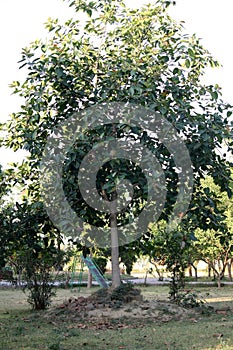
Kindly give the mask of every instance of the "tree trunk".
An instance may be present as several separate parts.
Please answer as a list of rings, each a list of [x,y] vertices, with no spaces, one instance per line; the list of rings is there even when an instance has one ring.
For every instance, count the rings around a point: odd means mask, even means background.
[[[144,280],[144,284],[146,287],[147,281],[148,269],[147,271],[146,269],[146,274]]]
[[[88,270],[88,276],[87,287],[89,290],[92,286],[93,277],[89,269]],[[92,254],[90,251],[90,258],[92,258]]]
[[[225,266],[223,262],[221,265],[221,261],[219,258],[217,261],[218,269],[220,277],[220,279],[221,281],[224,277],[225,270]]]
[[[210,279],[211,275],[211,267],[208,263],[208,276]]]
[[[221,284],[222,274],[224,275],[224,267],[222,271],[217,270],[216,265],[213,265],[211,266],[214,274],[215,280],[217,279],[217,282],[218,288],[221,288]],[[217,261],[217,265],[219,269],[221,267],[219,263],[219,261]]]
[[[112,273],[112,288],[116,288],[116,287],[120,286],[121,282],[120,276],[119,259],[119,250],[118,233],[117,224],[116,209],[116,205],[114,201],[110,203],[111,212],[110,216],[111,236],[111,253]]]
[[[92,286],[92,278],[93,280],[91,272],[88,270],[88,277],[87,288],[89,288],[89,290]]]
[[[22,287],[21,282],[21,272],[22,272],[20,268],[17,275],[17,287],[21,288]]]
[[[156,263],[156,262],[151,259],[149,260],[151,264],[153,264],[158,275],[159,279],[159,281],[162,277],[159,269]]]
[[[197,267],[193,265],[193,266],[195,273],[195,281],[199,280],[198,279],[198,276]]]
[[[189,264],[188,269],[189,273],[189,277],[192,277],[192,266],[193,265]]]
[[[232,280],[232,263],[233,259],[229,259],[228,264],[227,262],[228,270],[228,276],[231,282]]]
[[[190,266],[194,269],[195,277],[195,281],[199,280],[198,279],[198,274],[197,267],[193,264],[195,263],[191,263]]]
[[[218,288],[221,288],[221,277],[219,273],[217,277]]]

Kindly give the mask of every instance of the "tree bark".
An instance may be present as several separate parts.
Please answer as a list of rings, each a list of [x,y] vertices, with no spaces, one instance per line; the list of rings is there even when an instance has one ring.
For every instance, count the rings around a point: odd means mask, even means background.
[[[89,288],[89,290],[92,286],[92,280],[93,278],[91,273],[88,269],[88,279],[87,288]]]
[[[228,268],[228,276],[231,282],[232,280],[232,263],[233,259],[232,258],[230,259],[229,260],[227,264]]]
[[[93,277],[89,269],[88,270],[88,276],[87,287],[89,290],[92,286]],[[90,253],[90,258],[92,258],[92,253]]]
[[[189,273],[189,277],[192,277],[192,266],[193,265],[189,264],[188,269]]]
[[[154,265],[154,266],[159,278],[160,281],[161,277],[163,281],[163,279],[160,272],[160,271],[155,261],[152,260],[154,259],[149,259],[149,262]]]
[[[112,274],[112,288],[116,288],[116,287],[120,286],[121,282],[120,274],[119,261],[119,248],[118,233],[117,224],[116,209],[116,205],[114,201],[110,203],[111,214],[110,215],[111,238],[111,254]]]
[[[218,288],[221,288],[221,280],[219,275],[217,281],[218,284]]]
[[[199,280],[198,279],[198,276],[197,267],[193,265],[192,265],[194,269],[195,273],[195,281]]]
[[[208,263],[208,276],[210,279],[211,275],[211,267]]]

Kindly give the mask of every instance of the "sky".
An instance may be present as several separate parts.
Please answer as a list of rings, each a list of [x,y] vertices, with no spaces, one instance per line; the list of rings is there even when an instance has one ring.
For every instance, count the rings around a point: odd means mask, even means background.
[[[0,122],[5,121],[11,112],[18,112],[21,102],[16,96],[12,95],[9,85],[13,80],[23,80],[24,76],[24,71],[18,69],[18,62],[20,58],[21,49],[36,39],[45,38],[47,33],[44,28],[44,24],[49,17],[58,18],[63,21],[73,16],[73,9],[69,8],[67,3],[62,0],[9,0],[0,2],[0,25],[1,41],[0,70],[0,94],[1,98],[0,109]],[[185,21],[185,31],[190,34],[196,33],[199,38],[202,38],[202,43],[214,56],[222,65],[221,69],[208,70],[205,76],[205,83],[215,84],[216,83],[221,86],[224,100],[233,104],[233,95],[231,86],[231,82],[233,78],[233,68],[232,64],[233,58],[232,40],[233,32],[232,18],[233,8],[233,0],[176,0],[176,5],[170,9],[170,14],[174,19]],[[9,161],[16,161],[22,154],[15,154],[8,150],[0,150],[0,163],[4,165]],[[127,5],[138,7],[142,4],[148,2],[148,0],[126,0]]]

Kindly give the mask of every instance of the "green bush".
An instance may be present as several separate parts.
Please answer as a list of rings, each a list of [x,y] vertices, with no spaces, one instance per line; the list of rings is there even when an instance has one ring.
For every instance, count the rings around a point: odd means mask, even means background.
[[[55,296],[54,282],[56,281],[58,271],[58,267],[62,265],[69,255],[66,254],[66,252],[58,250],[55,246],[51,246],[46,248],[42,247],[36,251],[37,250],[32,249],[22,250],[20,255],[21,263],[23,267],[23,278],[27,284],[23,287],[23,291],[25,292],[29,291],[28,301],[32,306],[35,310],[43,310],[49,307],[51,303],[53,295]],[[53,271],[57,271],[56,275]]]

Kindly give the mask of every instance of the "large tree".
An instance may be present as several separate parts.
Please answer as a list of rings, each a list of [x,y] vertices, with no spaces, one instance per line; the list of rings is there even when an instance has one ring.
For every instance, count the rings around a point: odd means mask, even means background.
[[[13,113],[7,126],[8,134],[6,145],[16,150],[22,148],[29,150],[29,156],[18,172],[18,180],[23,182],[33,200],[40,200],[39,174],[40,170],[40,163],[47,140],[61,123],[90,107],[108,102],[115,102],[136,104],[158,113],[172,124],[180,138],[185,144],[190,154],[194,176],[194,192],[198,190],[200,179],[207,174],[211,174],[215,182],[230,194],[228,181],[230,172],[228,163],[225,155],[220,155],[218,151],[231,136],[230,107],[221,100],[221,93],[218,86],[204,86],[200,81],[206,67],[218,65],[196,36],[185,34],[181,25],[172,20],[166,11],[171,1],[158,0],[155,4],[149,4],[140,9],[128,9],[121,0],[107,1],[67,0],[74,9],[74,18],[61,25],[57,20],[49,19],[46,25],[49,33],[47,41],[37,40],[28,47],[23,49],[20,65],[27,69],[27,76],[24,82],[12,82],[13,92],[23,97],[25,101],[19,112]],[[83,132],[81,140],[73,143],[65,160],[63,172],[63,182],[70,205],[87,223],[111,228],[112,241],[118,238],[118,228],[141,211],[147,196],[147,183],[138,165],[133,162],[122,159],[114,159],[101,167],[97,179],[97,190],[104,200],[108,201],[111,215],[99,215],[82,200],[80,190],[74,187],[77,183],[77,173],[84,155],[95,147],[98,142],[105,142],[115,138],[130,139],[130,143],[141,144],[156,156],[164,173],[167,194],[165,207],[160,217],[164,220],[168,221],[178,196],[179,172],[173,158],[172,150],[167,147],[154,135],[136,125],[112,123],[110,118],[109,123]],[[117,214],[114,205],[117,196],[116,185],[118,178],[133,182],[133,204]],[[120,282],[118,259],[118,242],[112,250],[113,276],[113,285],[117,286]],[[198,202],[201,196],[194,196],[198,199],[191,209],[198,211]],[[179,213],[180,219],[184,214],[181,208]],[[229,152],[233,143],[228,143]],[[66,222],[62,232],[66,231]]]

